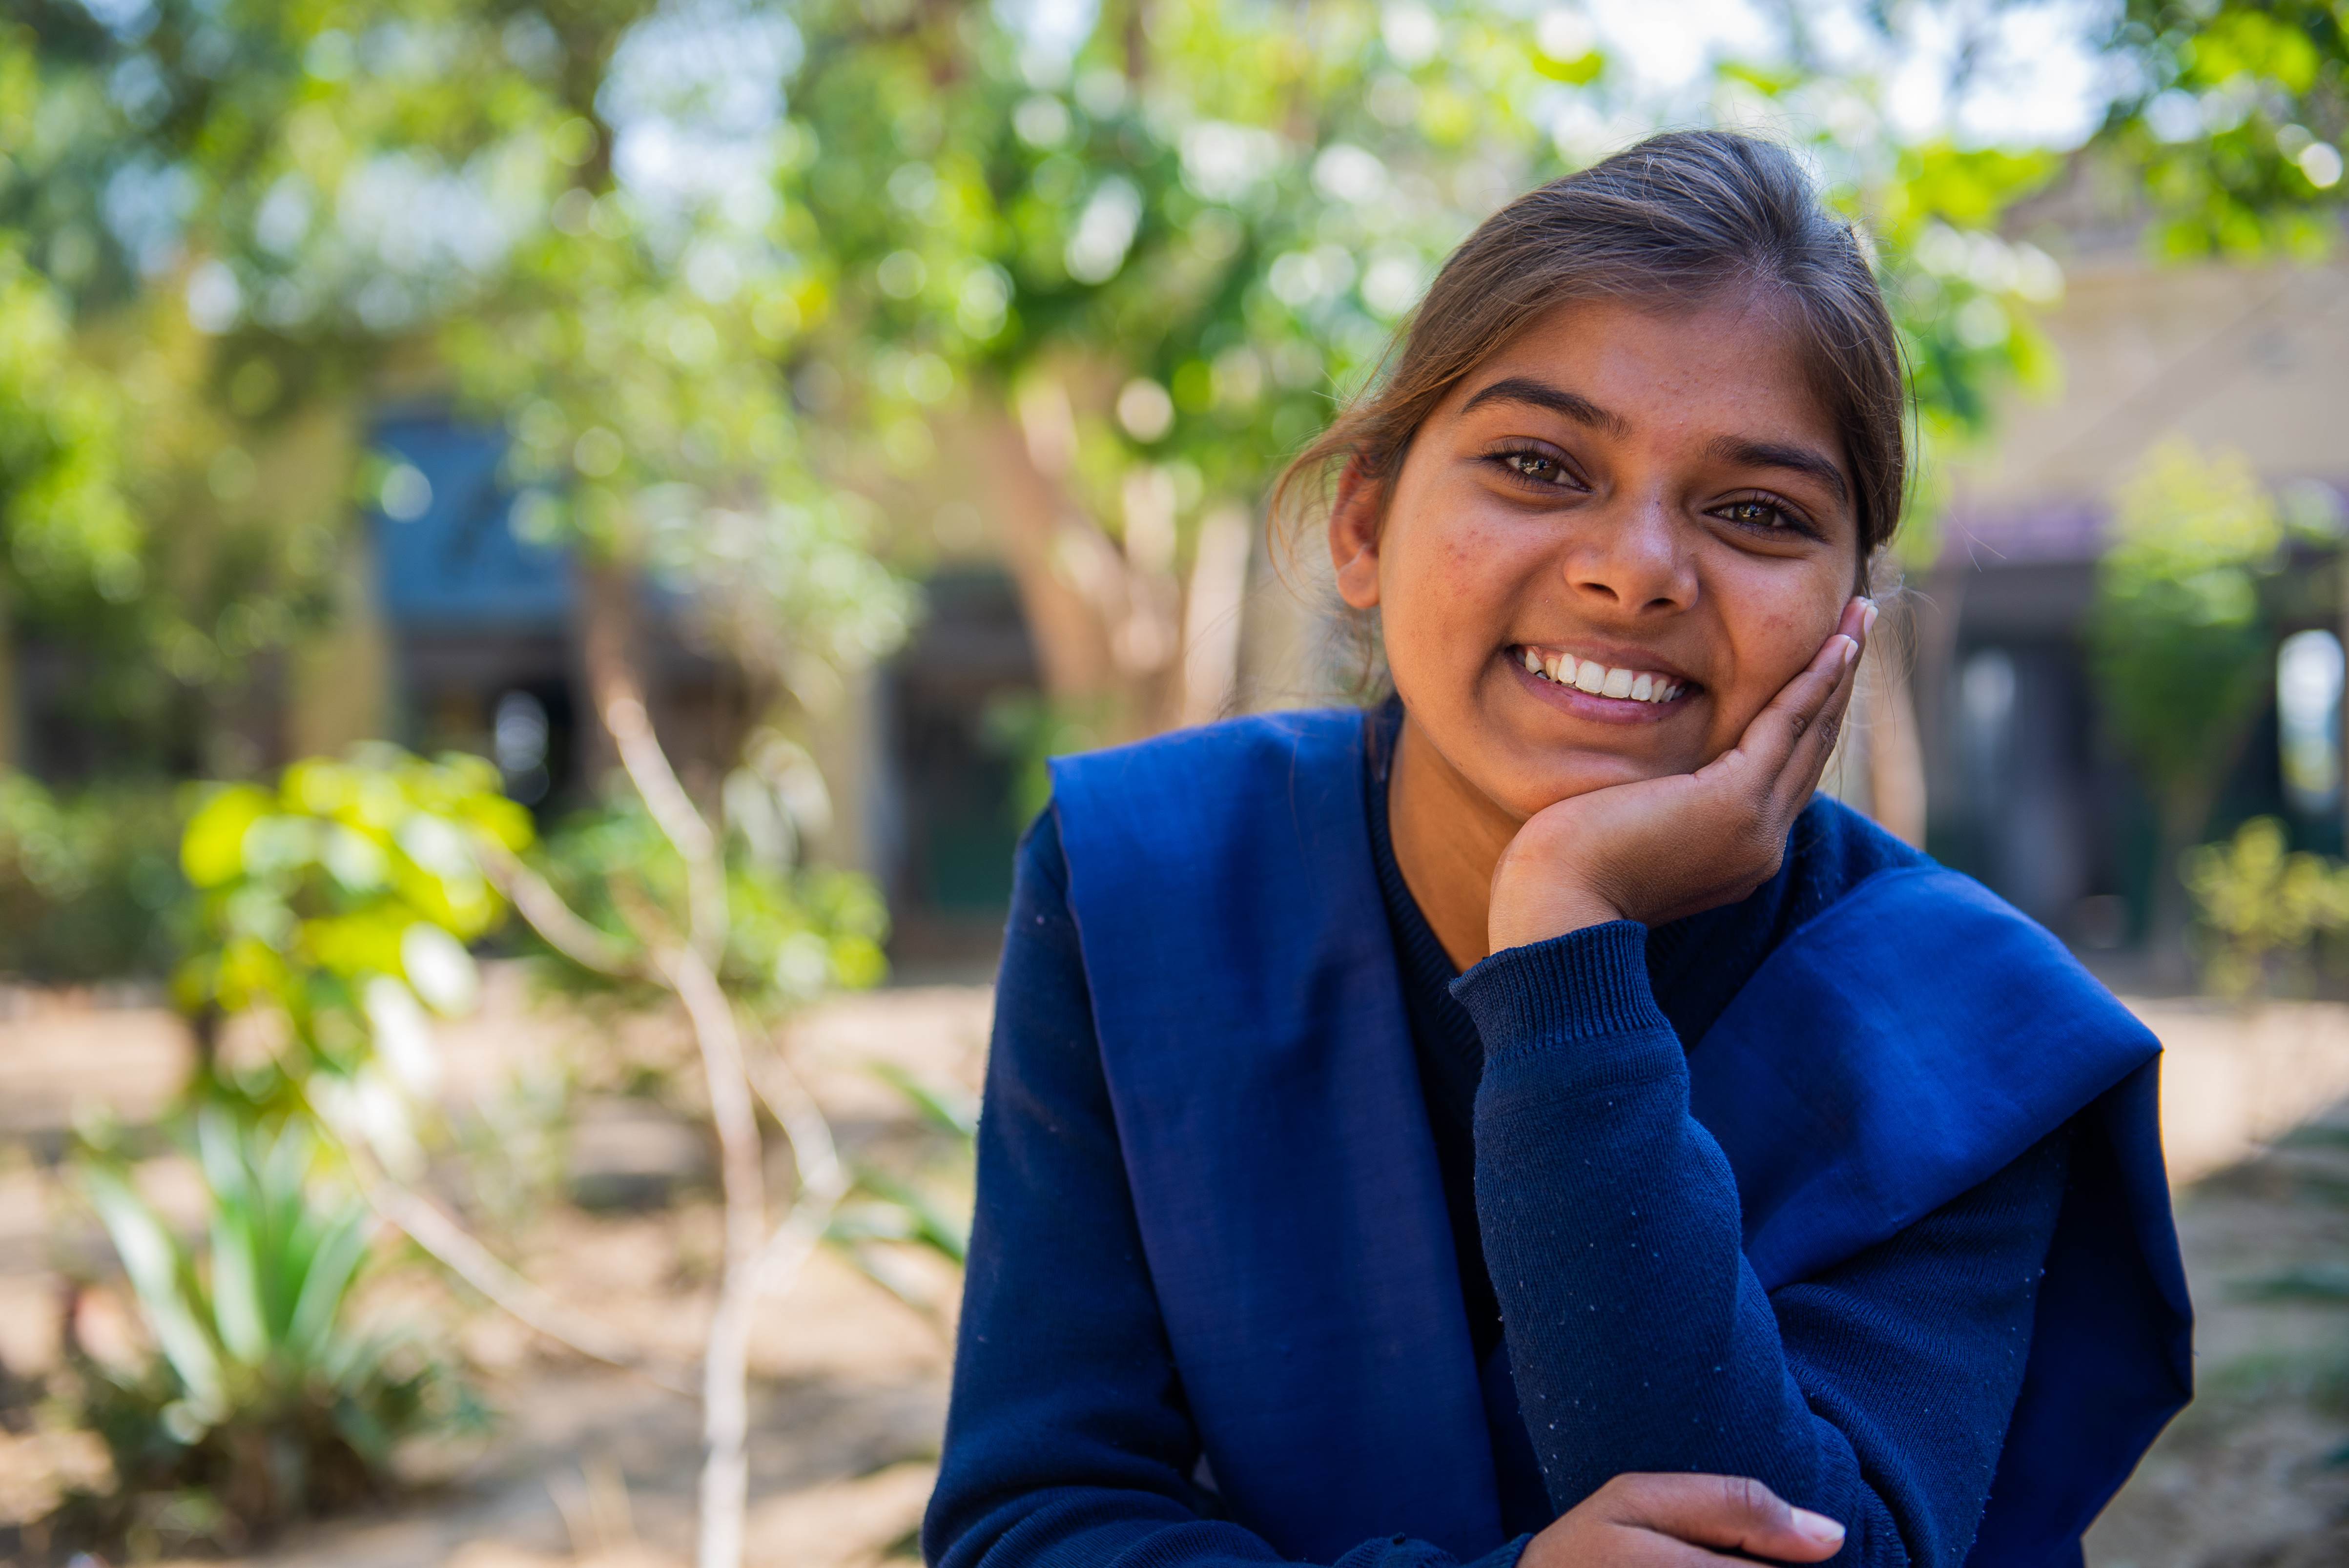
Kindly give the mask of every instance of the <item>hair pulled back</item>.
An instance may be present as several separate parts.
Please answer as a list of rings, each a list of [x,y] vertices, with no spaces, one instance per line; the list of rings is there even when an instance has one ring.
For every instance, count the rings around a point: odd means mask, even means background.
[[[1460,380],[1557,305],[1606,297],[1668,310],[1695,308],[1745,294],[1773,308],[1794,337],[1813,392],[1841,436],[1854,486],[1862,565],[1892,536],[1900,514],[1907,475],[1904,388],[1898,337],[1857,234],[1826,209],[1795,159],[1784,146],[1732,131],[1666,132],[1519,197],[1487,219],[1452,254],[1403,328],[1387,369],[1286,468],[1272,492],[1276,519],[1325,501],[1330,478],[1347,466],[1373,482],[1392,479],[1420,425]]]

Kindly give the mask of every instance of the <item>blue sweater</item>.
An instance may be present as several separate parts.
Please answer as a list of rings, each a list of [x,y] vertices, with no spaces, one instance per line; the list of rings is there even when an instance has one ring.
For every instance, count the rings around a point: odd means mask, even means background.
[[[1523,1432],[1495,1434],[1495,1453],[1529,1452],[1539,1468],[1501,1466],[1508,1528],[1530,1532],[1625,1470],[1699,1470],[1753,1475],[1850,1527],[1842,1564],[1961,1563],[1971,1542],[2022,1376],[2039,1273],[2064,1184],[2064,1141],[2054,1137],[1979,1188],[1827,1274],[1764,1294],[1741,1255],[1737,1190],[1718,1146],[1689,1115],[1684,1053],[1784,935],[1901,849],[1835,813],[1806,813],[1780,876],[1748,901],[1651,932],[1623,921],[1495,955],[1455,980],[1403,887],[1384,838],[1384,777],[1372,754],[1371,822],[1447,1186],[1472,1315],[1488,1303],[1480,1350],[1503,1322]],[[1057,826],[1049,813],[1023,843],[1003,962],[979,1149],[978,1200],[946,1450],[923,1541],[939,1565],[1201,1568],[1280,1561],[1261,1539],[1217,1516],[1217,1501],[1155,1309],[1101,1064]],[[1446,1565],[1455,1559],[1368,1521],[1344,1567]],[[1479,1568],[1514,1563],[1523,1535],[1479,1559]]]

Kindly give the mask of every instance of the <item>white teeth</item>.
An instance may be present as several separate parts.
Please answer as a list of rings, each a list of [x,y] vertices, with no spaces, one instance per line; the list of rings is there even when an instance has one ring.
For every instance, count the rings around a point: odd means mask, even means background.
[[[1570,685],[1587,693],[1661,704],[1675,700],[1684,689],[1683,684],[1655,674],[1619,667],[1610,668],[1568,654],[1544,655],[1529,646],[1520,649],[1526,670],[1561,685]]]

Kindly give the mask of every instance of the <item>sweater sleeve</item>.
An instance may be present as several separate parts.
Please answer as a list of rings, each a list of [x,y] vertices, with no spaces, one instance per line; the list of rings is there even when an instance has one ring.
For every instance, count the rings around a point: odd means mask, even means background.
[[[1022,844],[1001,966],[978,1150],[977,1200],[941,1473],[923,1526],[924,1557],[935,1568],[1225,1568],[1286,1561],[1257,1534],[1215,1516],[1215,1495],[1195,1480],[1202,1453],[1154,1299],[1112,1114],[1056,825],[1048,811]],[[1421,1541],[1381,1535],[1348,1551],[1337,1568],[1455,1568],[1457,1559]],[[1474,1568],[1514,1568],[1522,1540],[1479,1558]]]
[[[2060,1131],[1972,1191],[1826,1273],[1765,1293],[1742,1251],[1739,1196],[1723,1151],[1691,1114],[1686,1054],[1648,991],[1643,927],[1618,921],[1494,955],[1459,979],[1454,992],[1477,1021],[1488,1054],[1475,1111],[1477,1208],[1520,1402],[1554,1507],[1564,1512],[1618,1473],[1672,1471],[1745,1475],[1847,1526],[1837,1564],[1956,1566],[1968,1555],[2022,1383],[2038,1284],[2063,1195],[2068,1144]]]

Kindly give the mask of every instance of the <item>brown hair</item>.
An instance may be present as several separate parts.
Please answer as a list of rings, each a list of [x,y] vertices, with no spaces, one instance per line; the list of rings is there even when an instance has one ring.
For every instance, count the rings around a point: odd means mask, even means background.
[[[1327,498],[1329,481],[1347,466],[1371,482],[1392,478],[1421,424],[1461,379],[1556,305],[1605,296],[1692,309],[1734,291],[1754,291],[1779,307],[1796,337],[1814,393],[1841,433],[1855,487],[1862,570],[1898,526],[1906,484],[1905,398],[1899,338],[1857,234],[1825,208],[1802,168],[1785,147],[1740,133],[1705,130],[1664,133],[1522,196],[1486,220],[1453,253],[1400,334],[1385,371],[1284,470],[1272,493],[1273,517],[1293,522]]]

